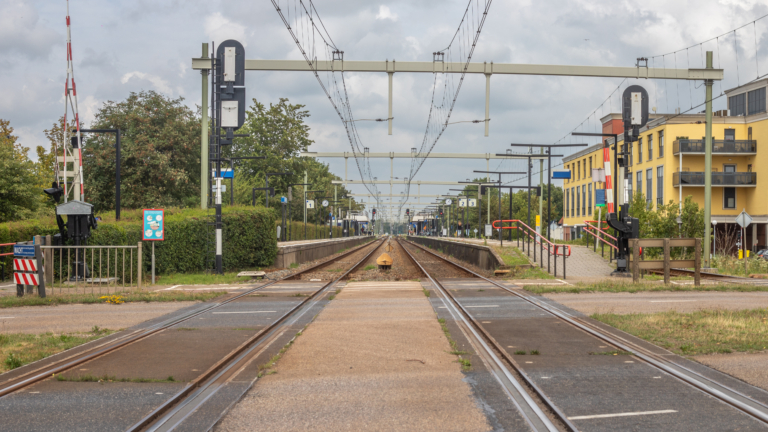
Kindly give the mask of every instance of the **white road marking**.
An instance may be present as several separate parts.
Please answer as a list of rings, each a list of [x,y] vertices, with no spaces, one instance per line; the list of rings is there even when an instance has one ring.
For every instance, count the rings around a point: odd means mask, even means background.
[[[634,363],[634,361],[624,361],[624,363]]]
[[[29,392],[29,394],[40,394],[40,392]]]
[[[678,302],[690,302],[699,301],[697,300],[667,300],[663,301],[648,301],[650,302],[659,303]]]
[[[654,376],[656,377],[653,377],[653,379],[659,379],[662,377],[658,376]]]
[[[174,286],[173,286],[169,288],[163,289],[164,290],[173,290],[173,289],[178,287],[183,285],[176,285]]]
[[[488,308],[499,307],[499,305],[469,305],[464,307],[471,308]]]
[[[236,314],[255,313],[276,313],[276,311],[232,311],[230,312],[213,312],[213,314]]]
[[[0,285],[0,288],[4,288],[13,287],[17,284],[9,284],[5,285]]]
[[[601,418],[605,418],[620,417],[629,416],[650,415],[655,414],[676,413],[676,410],[660,410],[656,411],[630,412],[625,413],[603,414],[582,416],[568,417],[569,420],[580,420]]]

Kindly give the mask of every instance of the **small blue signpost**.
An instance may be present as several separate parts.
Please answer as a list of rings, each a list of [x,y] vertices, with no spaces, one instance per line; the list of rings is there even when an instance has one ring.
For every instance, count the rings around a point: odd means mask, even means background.
[[[143,241],[152,241],[152,255],[151,259],[152,269],[152,284],[155,284],[155,252],[154,241],[164,241],[164,209],[143,209]]]

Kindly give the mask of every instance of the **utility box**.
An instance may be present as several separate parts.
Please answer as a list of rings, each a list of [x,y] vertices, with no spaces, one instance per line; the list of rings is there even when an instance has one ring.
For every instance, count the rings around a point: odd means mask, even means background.
[[[222,101],[221,104],[222,109],[221,118],[221,126],[227,128],[225,127],[239,128],[238,116],[239,112],[238,108],[238,101]]]

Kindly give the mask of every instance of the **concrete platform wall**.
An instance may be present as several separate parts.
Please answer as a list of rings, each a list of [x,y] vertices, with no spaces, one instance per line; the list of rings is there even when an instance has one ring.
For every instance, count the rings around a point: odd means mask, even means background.
[[[442,252],[486,270],[494,270],[503,266],[503,262],[491,249],[486,246],[448,240],[446,239],[434,237],[409,236],[408,239],[422,245]]]
[[[306,243],[294,244],[282,246],[278,243],[278,253],[273,266],[277,268],[287,268],[294,263],[300,264],[306,262],[324,258],[334,254],[342,250],[354,247],[375,239],[377,237],[367,236],[362,236],[358,237],[354,237],[315,241],[307,241]]]

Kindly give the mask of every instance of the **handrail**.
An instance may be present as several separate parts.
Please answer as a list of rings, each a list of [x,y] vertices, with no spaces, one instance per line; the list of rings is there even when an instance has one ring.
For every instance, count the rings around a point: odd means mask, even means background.
[[[569,245],[555,244],[545,238],[523,222],[519,220],[497,220],[492,223],[492,227],[496,229],[521,229],[519,226],[520,224],[528,230],[522,229],[522,231],[525,235],[534,240],[534,243],[538,243],[539,245],[543,245],[537,238],[548,244],[547,249],[548,253],[553,253],[553,248],[555,256],[558,256],[558,247],[567,247],[567,256],[571,256],[571,246]],[[514,222],[519,225],[516,227],[511,226],[507,227],[502,226],[500,227],[496,226],[496,222]],[[560,253],[561,257],[564,253]]]
[[[0,244],[0,247],[11,246],[13,246],[17,244],[15,243],[3,243],[5,244]],[[10,256],[14,255],[13,252],[9,252],[11,253],[6,253],[0,254],[0,257],[6,256]]]

